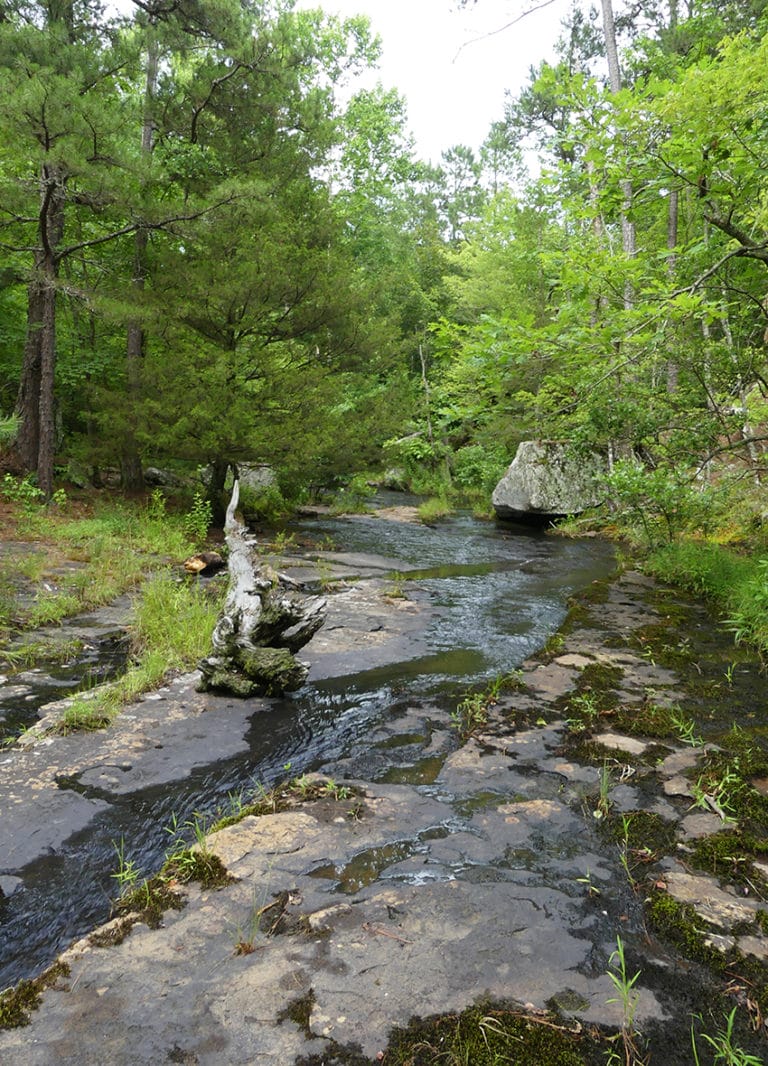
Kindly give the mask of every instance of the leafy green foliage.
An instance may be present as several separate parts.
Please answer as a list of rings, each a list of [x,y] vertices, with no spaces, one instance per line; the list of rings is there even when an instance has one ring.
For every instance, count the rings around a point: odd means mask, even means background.
[[[649,470],[635,462],[623,461],[616,464],[606,480],[612,498],[616,501],[621,515],[632,526],[640,529],[646,546],[655,547],[662,543],[674,541],[680,533],[688,529],[705,529],[713,516],[713,493],[696,486],[685,472],[674,471],[664,468]]]
[[[727,620],[725,624],[733,631],[737,641],[751,643],[763,650],[768,649],[768,559],[762,556],[744,557],[719,545],[682,541],[654,552],[646,563],[646,567],[663,579],[676,583],[710,599]]]

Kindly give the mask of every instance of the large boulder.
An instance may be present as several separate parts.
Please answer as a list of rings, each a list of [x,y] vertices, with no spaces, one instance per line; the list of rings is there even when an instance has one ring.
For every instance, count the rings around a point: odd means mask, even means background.
[[[492,503],[498,518],[528,522],[546,522],[578,513],[599,503],[603,497],[602,481],[607,469],[605,460],[596,453],[574,454],[565,443],[552,441],[524,441],[519,444],[515,458],[493,492]]]

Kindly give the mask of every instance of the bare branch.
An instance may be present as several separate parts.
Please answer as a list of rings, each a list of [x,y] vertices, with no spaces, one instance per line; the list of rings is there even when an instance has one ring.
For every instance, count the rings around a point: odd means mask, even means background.
[[[732,250],[725,254],[715,263],[689,285],[678,289],[669,294],[665,299],[672,299],[680,295],[694,292],[719,270],[726,263],[735,258],[739,258],[749,257],[750,253],[747,249],[741,247]]]
[[[468,41],[461,45],[454,57],[453,62],[455,63],[462,51],[469,46],[504,32],[530,15],[549,6],[557,0],[540,0],[540,2],[535,4],[528,8],[509,22],[502,26],[494,30],[490,31]]]
[[[61,260],[78,251],[103,244],[134,232],[139,229],[145,229],[155,231],[161,231],[177,222],[195,220],[218,208],[234,201],[237,198],[233,195],[203,208],[198,211],[170,216],[155,222],[148,222],[144,220],[137,221],[103,236],[76,243],[61,249],[56,258]]]
[[[723,217],[710,202],[709,211],[704,211],[704,218],[722,232],[738,241],[742,247],[742,254],[747,257],[754,258],[768,263],[768,247],[766,243],[758,244],[742,229],[733,223],[731,214],[727,217]]]

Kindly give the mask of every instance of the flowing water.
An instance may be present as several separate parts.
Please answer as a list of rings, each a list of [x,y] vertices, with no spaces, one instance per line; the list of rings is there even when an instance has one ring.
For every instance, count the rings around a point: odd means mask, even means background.
[[[101,796],[109,805],[82,831],[70,837],[62,848],[22,869],[8,871],[0,855],[0,873],[18,874],[24,886],[0,902],[0,989],[38,971],[76,936],[107,918],[117,887],[112,875],[116,868],[115,843],[124,839],[129,856],[145,874],[159,868],[169,843],[168,828],[173,819],[182,824],[193,812],[212,813],[232,794],[260,783],[266,788],[283,777],[338,764],[392,714],[393,707],[455,701],[458,693],[499,673],[509,672],[540,647],[563,620],[569,595],[613,571],[611,547],[598,540],[573,541],[522,528],[502,527],[458,515],[432,528],[362,516],[349,519],[322,518],[302,521],[301,532],[333,543],[335,551],[385,555],[409,569],[403,588],[417,588],[434,609],[424,654],[379,668],[309,684],[289,698],[271,701],[266,711],[261,700],[250,725],[247,754],[217,761],[213,742],[210,764],[171,784],[117,796]],[[435,772],[419,745],[413,767],[402,768],[410,737],[391,742],[392,767],[389,778],[428,782]],[[378,776],[386,778],[386,749],[379,748]],[[62,788],[78,788],[77,782],[61,781]]]

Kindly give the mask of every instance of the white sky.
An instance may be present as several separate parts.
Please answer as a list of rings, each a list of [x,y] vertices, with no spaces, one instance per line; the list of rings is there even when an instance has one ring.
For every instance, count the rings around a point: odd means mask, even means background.
[[[321,8],[338,15],[367,14],[384,45],[380,66],[372,81],[380,80],[386,88],[396,87],[407,98],[409,125],[415,139],[418,157],[438,163],[443,150],[461,142],[476,150],[485,138],[492,122],[503,118],[505,88],[517,92],[526,83],[530,66],[545,58],[553,59],[553,46],[560,33],[560,22],[571,6],[570,0],[553,0],[502,32],[494,32],[544,0],[482,0],[460,11],[456,0],[298,0],[297,8]]]

